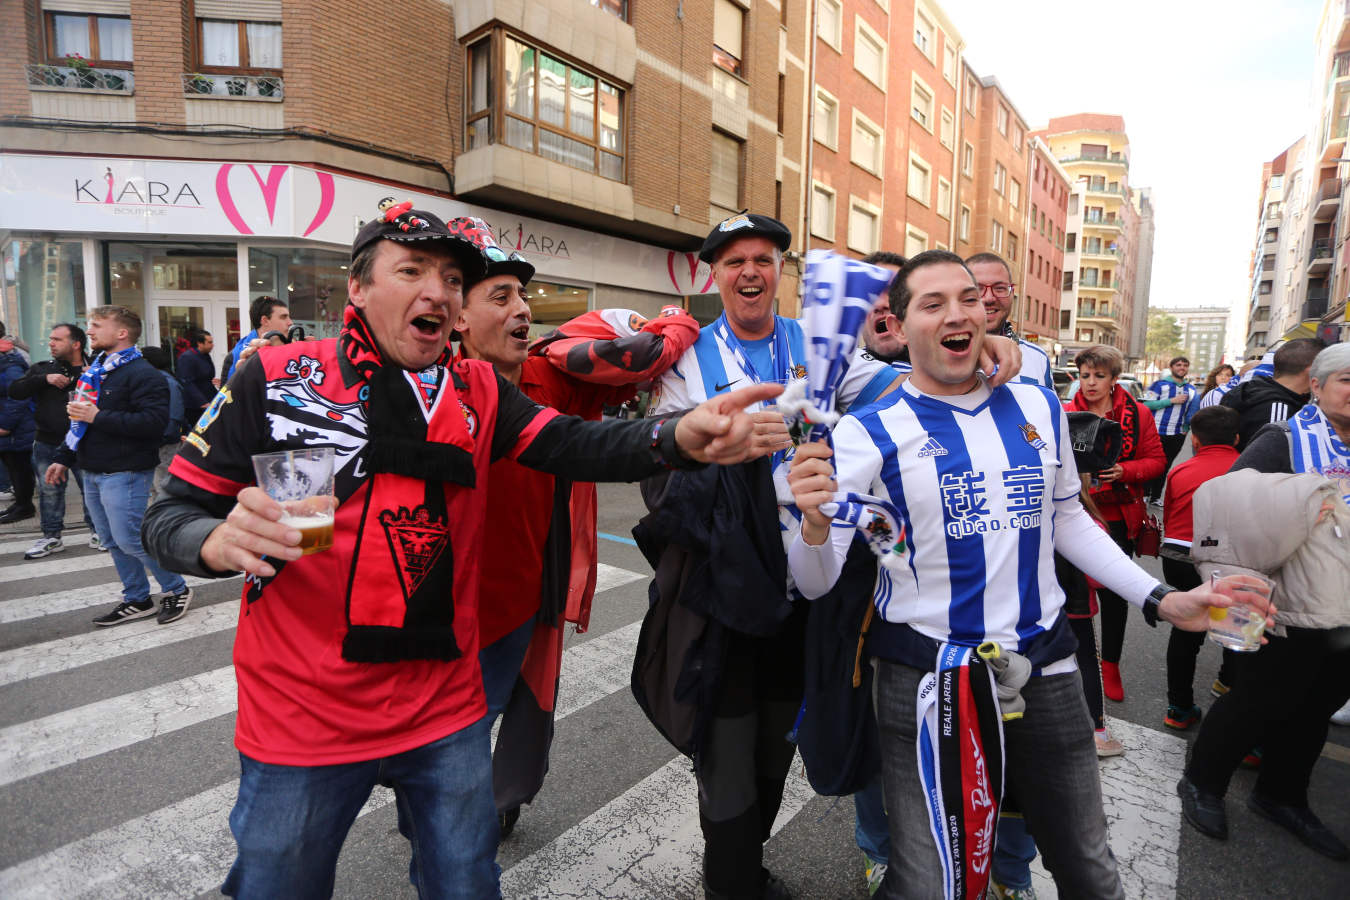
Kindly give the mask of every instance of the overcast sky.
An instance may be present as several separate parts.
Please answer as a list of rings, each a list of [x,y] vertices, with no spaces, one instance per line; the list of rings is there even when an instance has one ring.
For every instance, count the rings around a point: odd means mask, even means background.
[[[987,0],[942,0],[943,6],[966,41],[968,61],[981,77],[994,75],[1032,128],[1043,126],[1050,117],[1089,111],[1123,115],[1131,146],[1130,184],[1153,188],[1156,231],[1150,302],[1154,307],[1228,305],[1249,300],[1249,259],[1256,233],[1260,167],[1304,134],[1312,118],[1310,96],[1316,26],[1324,0],[1285,0],[1279,4],[1216,2],[1212,0],[1146,0],[1098,4],[1053,0],[1024,4]]]

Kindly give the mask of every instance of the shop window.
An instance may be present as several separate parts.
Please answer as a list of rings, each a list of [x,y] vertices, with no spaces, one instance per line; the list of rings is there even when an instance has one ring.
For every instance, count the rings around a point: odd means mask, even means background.
[[[47,61],[55,65],[65,65],[78,58],[90,65],[109,68],[131,68],[133,60],[133,45],[130,19],[126,17],[64,12],[47,12],[45,18]]]
[[[250,302],[260,296],[271,295],[287,303],[294,323],[303,326],[308,336],[320,338],[335,337],[339,332],[347,299],[348,253],[308,248],[264,248],[250,247],[248,260],[250,281],[246,293]]]
[[[198,68],[203,72],[279,75],[282,70],[282,27],[280,23],[207,19],[197,19]]]
[[[591,290],[573,285],[546,282],[535,279],[527,287],[527,297],[533,320],[532,335],[540,335],[569,320],[588,312],[591,302]]]
[[[499,142],[578,169],[620,182],[624,181],[624,143],[623,92],[619,87],[554,57],[510,35],[501,33],[472,45],[469,55],[466,128],[469,149]],[[492,59],[493,49],[501,48],[500,65]]]
[[[3,273],[0,283],[0,321],[5,322],[7,333],[25,342],[34,361],[45,357],[48,338],[52,327],[63,322],[75,322],[83,327],[86,307],[84,285],[83,247],[81,241],[59,241],[16,239],[3,243]]]

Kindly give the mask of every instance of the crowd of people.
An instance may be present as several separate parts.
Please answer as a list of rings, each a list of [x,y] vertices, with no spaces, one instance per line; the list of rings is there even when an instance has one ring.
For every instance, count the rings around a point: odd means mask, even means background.
[[[15,493],[4,523],[42,514],[30,560],[61,550],[66,477],[80,484],[94,545],[112,553],[124,595],[95,625],[182,618],[194,593],[183,578],[245,574],[235,649],[241,782],[230,822],[238,851],[222,890],[233,897],[329,896],[346,834],[376,783],[395,789],[399,828],[414,848],[408,876],[422,897],[500,897],[496,852],[545,783],[566,625],[585,630],[596,583],[596,481],[640,481],[649,511],[633,532],[656,573],[634,663],[634,694],[656,729],[694,762],[707,898],[788,898],[792,889],[764,866],[763,853],[798,745],[814,786],[852,799],[868,892],[885,897],[1035,897],[1029,867],[1039,852],[1063,897],[1123,897],[1103,806],[1098,759],[1128,752],[1109,730],[1105,701],[1124,699],[1124,637],[1131,606],[1152,626],[1168,622],[1166,727],[1200,731],[1179,790],[1186,819],[1207,836],[1227,837],[1223,793],[1244,759],[1261,766],[1250,806],[1328,857],[1350,854],[1308,807],[1307,782],[1334,714],[1350,701],[1350,561],[1340,529],[1350,526],[1350,346],[1291,340],[1249,372],[1218,366],[1198,390],[1179,356],[1143,403],[1122,387],[1123,354],[1100,344],[1077,355],[1078,392],[1061,404],[1047,354],[1009,324],[1018,293],[1009,265],[995,254],[877,253],[863,260],[883,285],[834,399],[840,417],[827,441],[805,442],[774,401],[810,364],[802,323],[775,313],[790,230],[769,216],[741,213],[715,225],[702,246],[723,310],[703,329],[679,306],[648,319],[626,310],[592,311],[531,343],[530,261],[497,245],[486,223],[388,204],[354,238],[343,327],[336,338],[305,342],[276,298],[259,298],[220,378],[209,332],[189,332],[175,361],[160,348],[138,349],[140,317],[115,305],[51,330],[50,360],[33,365],[0,339],[0,453]],[[334,448],[333,548],[306,555],[280,504],[255,483],[255,454],[314,446]],[[1195,663],[1211,619],[1235,600],[1210,587],[1210,573],[1238,568],[1276,583],[1262,649],[1225,655],[1208,716],[1194,700]],[[1251,520],[1225,504],[1273,494],[1289,541],[1252,551]],[[1151,496],[1162,502],[1162,582],[1132,561],[1149,543]],[[647,418],[623,422],[600,414],[631,399],[648,387]],[[864,509],[872,542],[846,518]]]

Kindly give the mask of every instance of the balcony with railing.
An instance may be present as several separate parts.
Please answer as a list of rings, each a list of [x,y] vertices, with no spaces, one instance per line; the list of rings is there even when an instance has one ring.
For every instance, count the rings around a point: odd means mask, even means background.
[[[130,69],[99,68],[86,65],[82,66],[39,64],[29,64],[24,67],[29,88],[35,90],[52,90],[126,94],[132,93],[134,89],[134,72]]]
[[[1083,224],[1088,227],[1111,230],[1122,230],[1123,226],[1123,220],[1113,215],[1099,216],[1093,216],[1089,215],[1084,217]]]
[[[1093,258],[1100,258],[1110,260],[1118,260],[1121,256],[1120,251],[1114,247],[1096,247],[1086,246],[1081,251],[1082,257]]]
[[[1085,278],[1079,281],[1079,289],[1098,291],[1113,291],[1119,288],[1119,281],[1110,277],[1098,278]]]
[[[1101,194],[1119,196],[1124,196],[1124,191],[1118,184],[1102,185],[1094,186],[1088,182],[1086,189],[1088,194]]]
[[[1315,294],[1310,294],[1306,297],[1302,307],[1302,321],[1308,321],[1320,319],[1327,313],[1329,296],[1325,293]]]
[[[279,75],[265,75],[184,73],[182,77],[183,92],[186,96],[198,99],[216,98],[241,99],[280,102],[284,97],[284,81]]]
[[[1332,267],[1332,243],[1330,238],[1317,238],[1309,245],[1308,256],[1307,273],[1311,275],[1327,271]]]
[[[1327,178],[1320,184],[1312,210],[1314,221],[1328,221],[1334,218],[1340,204],[1342,188],[1341,178]]]
[[[1089,301],[1079,303],[1078,315],[1079,321],[1090,321],[1096,324],[1112,327],[1119,322],[1119,313],[1116,307],[1109,303],[1097,303]]]
[[[1059,162],[1063,164],[1084,163],[1111,165],[1118,165],[1128,170],[1129,162],[1128,158],[1118,152],[1107,155],[1078,155],[1059,158]]]

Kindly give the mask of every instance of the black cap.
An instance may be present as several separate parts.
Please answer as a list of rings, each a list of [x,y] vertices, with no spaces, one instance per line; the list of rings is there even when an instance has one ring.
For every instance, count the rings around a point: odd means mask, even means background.
[[[478,249],[468,238],[450,231],[443,220],[428,211],[412,209],[410,202],[396,203],[391,197],[380,201],[380,214],[363,225],[353,241],[351,253],[353,260],[365,248],[376,241],[386,239],[404,243],[423,241],[441,241],[455,257],[463,272],[466,285],[479,281],[484,275],[484,260]]]
[[[699,253],[700,260],[711,264],[721,246],[742,237],[758,235],[768,238],[783,251],[787,251],[791,244],[791,233],[787,226],[778,220],[768,216],[747,213],[743,211],[724,220],[714,227],[705,240]]]

